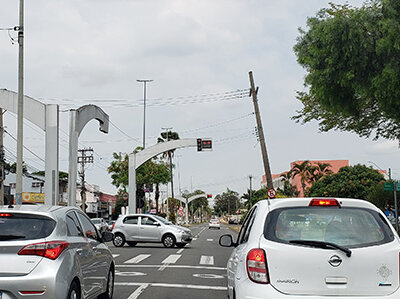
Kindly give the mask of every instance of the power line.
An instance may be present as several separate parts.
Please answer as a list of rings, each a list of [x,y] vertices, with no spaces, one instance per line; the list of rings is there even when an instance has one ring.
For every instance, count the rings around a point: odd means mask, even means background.
[[[37,158],[43,162],[45,162],[45,160],[43,159],[35,153],[25,146],[23,146],[25,150],[26,150]],[[17,139],[7,131],[5,129],[4,132],[8,135],[14,140],[17,142]]]

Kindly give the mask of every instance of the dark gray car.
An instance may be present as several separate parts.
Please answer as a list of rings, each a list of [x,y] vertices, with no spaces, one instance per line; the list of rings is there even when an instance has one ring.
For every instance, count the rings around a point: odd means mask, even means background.
[[[115,267],[112,255],[105,242],[112,240],[112,233],[106,232],[101,235],[87,216],[80,210],[74,207],[68,207],[37,205],[16,205],[12,206],[0,206],[0,298],[4,299],[27,298],[65,299],[96,298],[112,298],[114,286],[114,271]]]

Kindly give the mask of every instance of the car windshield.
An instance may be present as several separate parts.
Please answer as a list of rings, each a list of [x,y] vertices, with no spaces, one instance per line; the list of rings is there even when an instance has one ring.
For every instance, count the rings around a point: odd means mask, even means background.
[[[164,218],[155,215],[154,217],[159,221],[163,223],[164,224],[169,225],[173,224],[172,223]]]
[[[99,224],[100,223],[100,219],[91,219],[91,221],[95,224]]]
[[[267,239],[283,243],[301,243],[298,241],[312,241],[333,243],[339,246],[350,247],[362,247],[376,245],[386,243],[392,241],[394,237],[389,227],[380,214],[374,211],[360,208],[343,208],[299,207],[294,208],[284,208],[275,210],[270,213],[267,218],[264,231],[264,235]]]
[[[21,240],[28,240],[45,238],[49,236],[53,231],[55,227],[56,223],[54,220],[44,216],[18,213],[0,213],[0,241]]]

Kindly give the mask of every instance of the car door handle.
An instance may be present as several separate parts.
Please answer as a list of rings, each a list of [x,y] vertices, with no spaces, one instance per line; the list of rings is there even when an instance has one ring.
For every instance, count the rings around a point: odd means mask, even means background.
[[[140,227],[140,229],[146,229],[144,227]]]

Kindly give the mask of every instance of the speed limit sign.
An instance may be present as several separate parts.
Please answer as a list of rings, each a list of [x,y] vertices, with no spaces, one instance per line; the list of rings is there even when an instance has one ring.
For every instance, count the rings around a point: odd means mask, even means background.
[[[271,199],[276,197],[276,190],[273,188],[269,188],[267,192],[268,198],[272,198]]]

